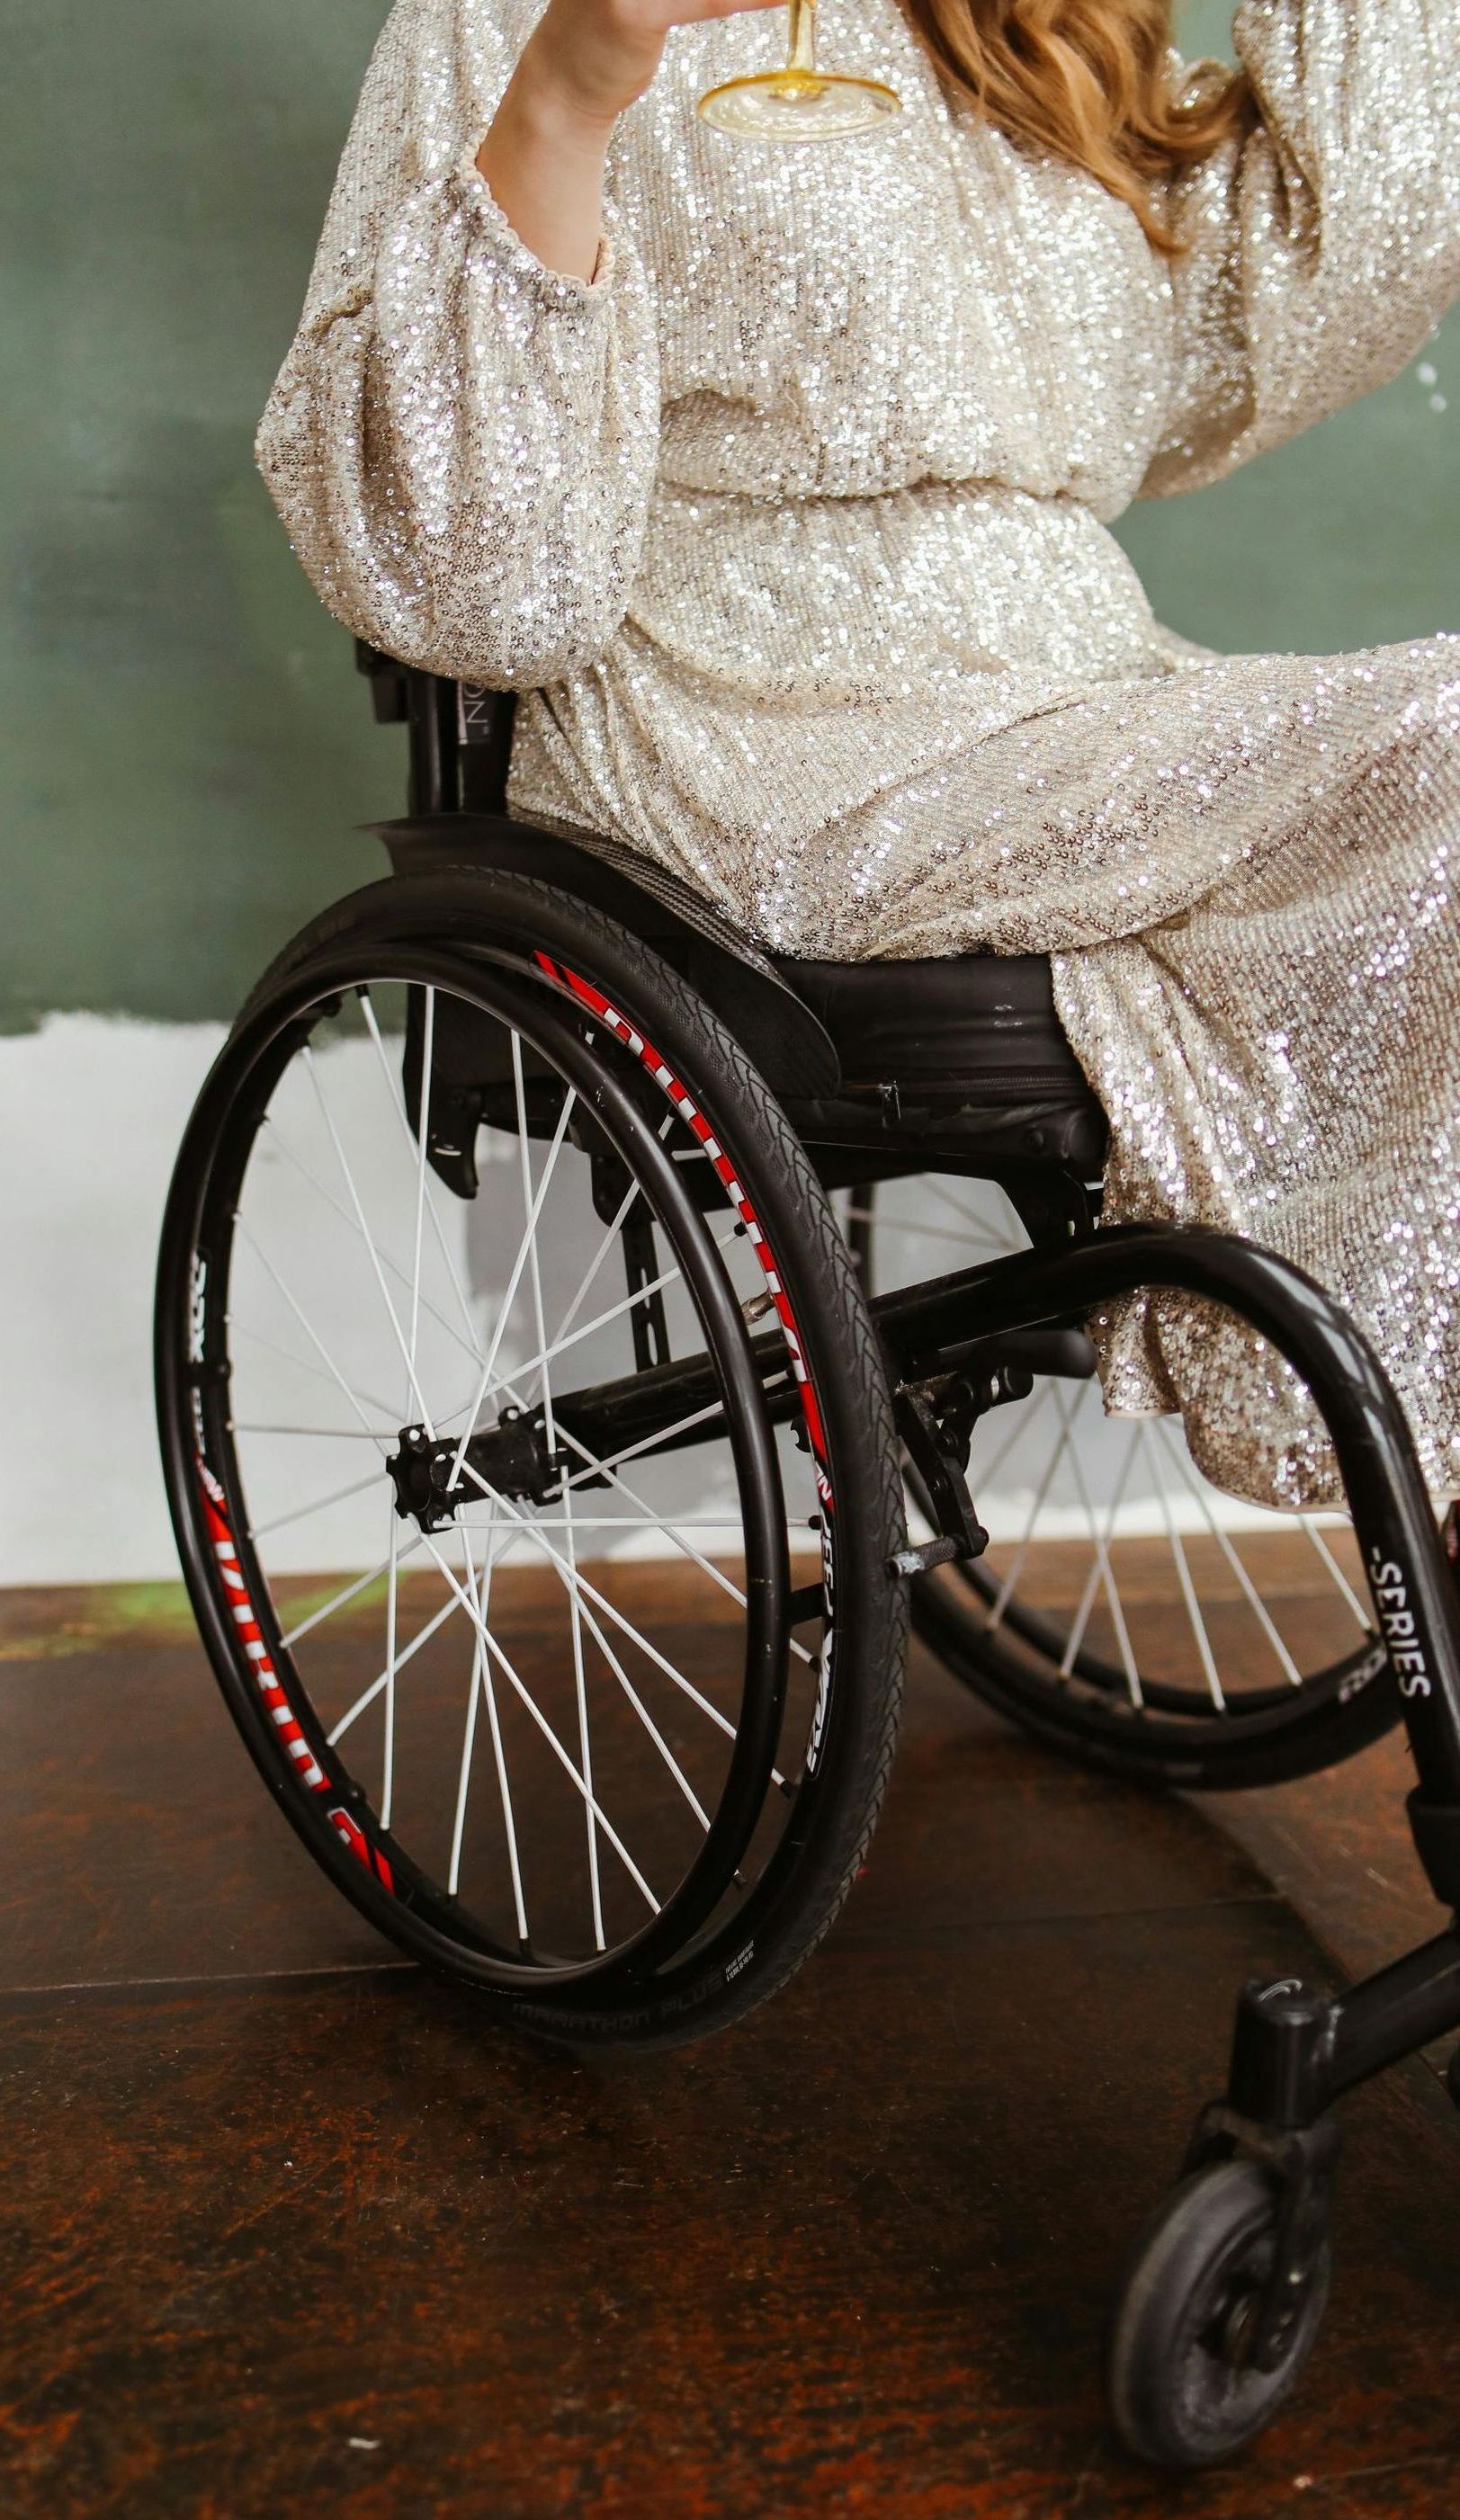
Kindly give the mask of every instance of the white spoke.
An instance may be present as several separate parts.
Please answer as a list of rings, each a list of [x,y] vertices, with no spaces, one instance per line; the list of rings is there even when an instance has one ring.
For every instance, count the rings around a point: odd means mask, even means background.
[[[280,1639],[281,1648],[287,1650],[388,1572],[388,1557],[349,1582],[329,1600]],[[397,1565],[404,1562],[422,1544],[419,1535],[402,1547],[397,1546]]]
[[[1291,1685],[1300,1688],[1304,1679],[1273,1622],[1262,1599],[1229,1537],[1217,1523],[1189,1464],[1170,1441],[1163,1421],[1158,1430],[1178,1472],[1197,1503],[1210,1532],[1222,1551]]]
[[[387,1652],[385,1725],[382,1790],[380,1816],[383,1827],[389,1830],[392,1814],[395,1742],[395,1683],[397,1667],[397,1577],[399,1521],[392,1499],[389,1508],[390,1517],[386,1622]]]
[[[393,1669],[395,1678],[455,1613],[461,1605],[455,1598],[449,1598],[437,1608],[409,1642],[395,1653]],[[391,1668],[388,1661],[337,1723],[326,1738],[333,1747],[391,1683]],[[402,1560],[407,1552],[402,1549],[398,1553]]]
[[[279,1273],[265,1255],[241,1217],[236,1220],[236,1230],[253,1253],[289,1306],[366,1433],[385,1450],[388,1439],[382,1439],[372,1428],[353,1391]]]
[[[1085,1512],[1110,1606],[1113,1625],[1132,1705],[1138,1708],[1143,1704],[1142,1685],[1129,1641],[1123,1608],[1109,1552],[1109,1541],[1118,1504],[1140,1446],[1139,1431],[1127,1449],[1126,1462],[1111,1508],[1106,1534],[1101,1536],[1080,1462],[1077,1443],[1071,1446],[1072,1468],[1082,1508]],[[1057,1393],[1056,1404],[1069,1429],[1073,1412],[1065,1413],[1061,1396]]]
[[[287,1362],[295,1372],[305,1373],[326,1382],[334,1379],[323,1367],[297,1354],[246,1323],[239,1322],[231,1311],[227,1317],[227,1325],[231,1336],[241,1335]],[[375,1394],[363,1391],[357,1396],[388,1418],[391,1414],[388,1405]]]
[[[1083,1642],[1088,1621],[1101,1587],[1110,1543],[1139,1447],[1133,1442],[1126,1446],[1121,1467],[1112,1492],[1106,1520],[1104,1554],[1098,1535],[1092,1533],[1092,1561],[1064,1651],[1060,1667],[1062,1676],[1069,1679]]]
[[[709,1817],[699,1800],[673,1754],[634,1688],[591,1609],[582,1602],[581,1616],[640,1719],[706,1832],[710,1828]],[[567,1573],[561,1566],[558,1571],[567,1589],[569,1581]]]
[[[348,1192],[371,1262],[373,1272],[401,1357],[420,1417],[428,1434],[433,1437],[434,1431],[415,1372],[415,1368],[386,1282],[380,1258],[368,1228],[355,1180],[327,1102],[310,1047],[306,1044],[300,1055],[308,1074]]]
[[[538,1220],[564,1141],[570,1115],[577,1098],[570,1087],[565,1094],[563,1105],[496,1323],[481,1368],[476,1395],[466,1416],[466,1423],[453,1461],[447,1491],[459,1485],[466,1449],[492,1377],[492,1373],[514,1302],[534,1242]]]
[[[617,1454],[599,1461],[567,1427],[560,1428],[565,1444],[579,1456],[582,1466],[564,1481],[564,1493],[593,1479],[603,1477],[625,1501],[639,1508],[645,1519],[640,1528],[651,1528],[673,1541],[678,1550],[742,1609],[749,1607],[745,1594],[723,1570],[681,1536],[686,1530],[705,1526],[694,1517],[664,1519],[616,1472],[618,1465],[649,1446],[666,1440],[663,1430]],[[809,1665],[819,1660],[793,1638],[788,1641],[791,1655]],[[666,1431],[671,1436],[717,1413],[712,1409],[682,1420]],[[743,1515],[731,1522],[709,1522],[708,1528],[743,1531]]]
[[[552,1353],[557,1353],[587,1296],[588,1290],[619,1234],[639,1192],[638,1182],[631,1180],[630,1185],[607,1229],[588,1268],[559,1324],[554,1340]]]
[[[1001,1582],[987,1621],[988,1630],[992,1631],[1000,1625],[1027,1554],[1036,1522],[1044,1505],[1057,1468],[1070,1445],[1069,1423],[1062,1418],[1061,1433],[1036,1490],[1014,1558]]]
[[[662,1907],[553,1730],[531,1696],[504,1651],[447,1563],[428,1538],[427,1547],[479,1631],[487,1654],[494,1659],[578,1792],[591,1807],[599,1826],[656,1915]]]
[[[471,1670],[446,1884],[449,1896],[459,1897],[460,1870],[473,1760],[483,1655],[480,1637],[474,1632]],[[475,1594],[477,1581],[473,1565],[470,1537],[464,1533],[468,1578]]]
[[[488,1488],[469,1463],[466,1474],[490,1497],[495,1508],[506,1512],[521,1529],[534,1539],[544,1554],[593,1601],[668,1679],[702,1710],[721,1732],[733,1740],[737,1729],[642,1634],[623,1613],[585,1577],[580,1569],[572,1570],[566,1559],[543,1535],[541,1527],[529,1517],[519,1513],[511,1502]]]
[[[412,1304],[409,1345],[409,1361],[413,1378],[418,1346],[421,1303],[421,1282],[426,1183],[429,1112],[434,1030],[435,991],[430,986],[426,987],[423,1031],[422,1073],[417,1134],[417,1189],[412,1281]]]
[[[681,1536],[687,1529],[704,1528],[743,1533],[743,1515],[728,1520],[707,1517],[662,1517],[617,1473],[615,1465],[717,1413],[719,1404],[646,1438],[618,1454],[600,1461],[568,1427],[558,1427],[563,1442],[579,1457],[581,1466],[562,1482],[565,1506],[570,1505],[570,1492],[588,1482],[605,1479],[626,1502],[638,1508],[643,1520],[625,1523],[627,1528],[650,1529],[668,1540],[742,1609],[748,1608],[746,1595],[723,1570]],[[791,1656],[812,1666],[819,1658],[791,1637],[787,1642]],[[521,1391],[509,1380],[500,1386],[515,1406],[526,1408]],[[552,1517],[544,1516],[534,1522],[533,1528],[559,1528]],[[470,1473],[482,1493],[492,1493],[476,1473]],[[591,1518],[579,1517],[576,1528],[588,1528]]]
[[[486,1703],[497,1782],[506,1839],[519,1944],[525,1953],[529,1947],[529,1933],[515,1819],[492,1674],[479,1628],[474,1634],[473,1667],[448,1876],[449,1894],[459,1896],[460,1868],[479,1698]],[[497,1554],[488,1549],[493,1525],[488,1526],[479,1575],[474,1568],[470,1538],[464,1535],[468,1576],[483,1630],[489,1610],[491,1577]]]
[[[678,1764],[648,1712],[599,1624],[583,1600],[576,1561],[575,1530],[570,1486],[563,1488],[565,1559],[554,1561],[569,1598],[583,1776],[591,1789],[592,1774],[587,1702],[581,1629],[586,1621],[600,1648],[707,1832],[710,1823]],[[539,1268],[534,1244],[532,1286],[536,1331],[540,1347],[545,1434],[550,1452],[557,1452],[557,1437],[548,1362],[564,1345],[563,1325],[552,1349],[547,1341]],[[514,1063],[525,1204],[530,1199],[531,1182],[519,1040],[514,1035]],[[599,1950],[605,1948],[595,1825],[591,1805],[587,1812],[588,1850],[595,1931]],[[638,1187],[632,1184],[618,1217],[624,1218]],[[633,1300],[639,1300],[651,1290],[645,1286]]]
[[[408,1147],[414,1153],[414,1144],[402,1094],[392,1073],[368,988],[361,986],[357,993],[383,1074],[388,1098]],[[459,1307],[472,1352],[479,1363],[482,1350],[470,1308],[429,1183],[426,1187],[427,1209],[432,1221],[433,1234]]]
[[[1184,1545],[1176,1523],[1163,1463],[1153,1445],[1151,1451],[1156,1482],[1185,1605],[1209,1693],[1216,1711],[1225,1713],[1226,1703],[1209,1635],[1191,1574]]]
[[[593,1778],[579,1598],[574,1579],[575,1553],[570,1496],[565,1487],[563,1497],[570,1626],[581,1772],[585,1786],[585,1823],[595,1948],[605,1950],[598,1842],[592,1795]],[[535,1332],[542,1356],[541,1382],[545,1441],[550,1458],[557,1452],[557,1435],[548,1364],[548,1349],[537,1236],[531,1234],[530,1285]],[[525,1215],[532,1212],[534,1201],[520,1034],[512,1032],[512,1055]]]
[[[516,1920],[520,1944],[525,1952],[528,1950],[530,1939],[516,1826],[495,1688],[488,1657],[481,1651],[481,1634],[477,1641],[480,1658],[480,1684],[487,1707],[499,1794],[509,1856]],[[482,1573],[473,1587],[484,1629],[489,1600],[490,1564],[483,1555]]]
[[[576,1566],[545,1547],[544,1553],[548,1555],[573,1605],[574,1614],[588,1627],[608,1662],[705,1829],[708,1830],[711,1822],[633,1686],[593,1612],[581,1598],[582,1593],[589,1590]],[[734,1737],[733,1730],[706,1700],[696,1699],[724,1731]],[[545,1520],[520,1518],[523,1526],[534,1533],[545,1527]],[[694,1694],[692,1687],[679,1675],[679,1685]],[[782,1780],[778,1773],[773,1772],[774,1780],[778,1785]],[[800,1648],[807,1661],[812,1658]],[[586,1527],[586,1522],[570,1528]]]
[[[622,1464],[659,1446],[667,1445],[672,1438],[722,1415],[722,1403],[716,1401],[663,1428],[658,1429],[613,1454],[598,1459],[566,1425],[561,1429],[564,1443],[579,1455],[583,1466],[571,1473],[565,1485],[574,1488],[596,1476],[611,1476]]]
[[[230,1428],[233,1433],[329,1440],[371,1441],[384,1454],[398,1438],[392,1430],[371,1428],[368,1424],[353,1428],[337,1428],[315,1425],[290,1425],[279,1423],[229,1419]]]
[[[272,1112],[264,1115],[271,1142],[351,1234],[369,1242],[352,1211],[333,1193],[286,1138]],[[466,1338],[428,1296],[422,1296],[422,1307],[438,1325],[448,1337],[478,1364],[481,1353],[479,1341]],[[409,1274],[389,1252],[377,1245],[383,1266],[405,1287],[412,1285]]]
[[[593,1336],[599,1330],[630,1312],[649,1296],[682,1280],[682,1269],[675,1263],[632,1293],[549,1345],[545,1341],[536,1353],[515,1366],[478,1395],[477,1411],[514,1383],[520,1386],[534,1372],[541,1372],[566,1350]],[[733,1232],[714,1241],[714,1249],[724,1251],[735,1238]]]
[[[1371,1615],[1356,1594],[1339,1562],[1328,1546],[1321,1528],[1310,1516],[1300,1515],[1301,1526],[1316,1552],[1326,1566],[1363,1635],[1370,1638],[1374,1634]]]
[[[559,1427],[564,1443],[578,1454],[582,1465],[564,1482],[564,1492],[602,1476],[625,1501],[639,1508],[642,1520],[623,1519],[622,1525],[601,1517],[604,1526],[649,1529],[673,1542],[678,1551],[743,1610],[748,1609],[747,1596],[728,1574],[682,1536],[688,1530],[703,1528],[743,1533],[743,1515],[727,1520],[706,1517],[662,1517],[617,1474],[614,1465],[643,1449],[641,1444],[601,1462],[567,1427]],[[793,1637],[787,1640],[791,1656],[812,1667],[820,1659]],[[560,1527],[551,1516],[535,1518],[534,1529]],[[590,1517],[579,1517],[576,1528],[590,1528]],[[698,1418],[680,1421],[685,1426],[700,1422]],[[521,1406],[520,1397],[507,1385],[511,1397]],[[645,1443],[660,1442],[662,1435],[644,1439]]]
[[[254,1543],[279,1530],[377,1487],[379,1483],[377,1473],[364,1479],[355,1481],[327,1495],[274,1516],[264,1523],[250,1527],[249,1536]]]
[[[739,1513],[732,1515],[680,1516],[672,1525],[664,1522],[647,1508],[642,1515],[598,1515],[575,1513],[571,1518],[571,1528],[579,1534],[592,1530],[667,1533],[683,1530],[702,1530],[737,1534],[744,1528]],[[534,1516],[534,1527],[560,1530],[569,1527],[568,1518],[543,1511]],[[463,1511],[469,1510],[479,1500],[468,1497]],[[735,1596],[744,1607],[744,1596]],[[634,1563],[633,1559],[623,1559],[622,1563]]]

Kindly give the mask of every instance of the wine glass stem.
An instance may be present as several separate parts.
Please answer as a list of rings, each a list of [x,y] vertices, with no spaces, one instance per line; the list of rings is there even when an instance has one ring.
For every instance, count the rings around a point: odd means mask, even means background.
[[[815,70],[815,0],[789,0],[789,46],[787,68],[789,71],[811,76]]]

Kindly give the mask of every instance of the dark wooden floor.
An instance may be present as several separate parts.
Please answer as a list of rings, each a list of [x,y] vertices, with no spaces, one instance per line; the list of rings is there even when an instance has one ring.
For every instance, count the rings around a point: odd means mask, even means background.
[[[1294,2410],[1243,2463],[1177,2487],[1132,2470],[1106,2438],[1097,2374],[1102,2322],[1131,2232],[1172,2175],[1189,2118],[1220,2079],[1233,1992],[1253,1971],[1361,1965],[1433,1925],[1403,1834],[1398,1745],[1308,1786],[1205,1809],[1098,1784],[1021,1745],[925,1664],[916,1673],[908,1736],[870,1871],[825,1952],[774,2004],[720,2042],[658,2056],[570,2061],[486,2032],[468,2006],[402,1968],[317,1878],[269,1807],[221,1712],[174,1597],[0,1596],[6,1879],[0,1959],[6,2046],[0,2083],[0,2510],[11,2520],[154,2515],[525,2520],[878,2513],[912,2520],[1100,2520],[1106,2515],[1417,2520],[1460,2508],[1460,2131],[1433,2075],[1419,2064],[1349,2103],[1336,2294],[1318,2360]]]

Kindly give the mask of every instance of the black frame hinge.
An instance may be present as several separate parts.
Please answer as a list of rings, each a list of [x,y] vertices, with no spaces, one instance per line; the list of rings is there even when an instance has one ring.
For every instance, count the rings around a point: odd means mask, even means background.
[[[974,1365],[917,1381],[900,1381],[892,1391],[894,1422],[905,1452],[923,1489],[937,1530],[929,1542],[909,1545],[889,1558],[886,1570],[893,1577],[908,1578],[928,1572],[939,1564],[981,1557],[988,1546],[988,1533],[981,1523],[966,1477],[973,1432],[980,1418],[992,1408],[1029,1396],[1033,1375],[1022,1363],[980,1359]]]

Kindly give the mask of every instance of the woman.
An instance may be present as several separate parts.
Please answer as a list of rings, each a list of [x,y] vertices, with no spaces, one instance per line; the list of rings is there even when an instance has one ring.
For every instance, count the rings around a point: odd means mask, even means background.
[[[836,66],[895,85],[907,111],[885,134],[818,149],[756,148],[707,131],[692,110],[705,87],[775,58],[781,33],[731,0],[552,0],[534,27],[537,0],[399,0],[372,63],[297,338],[263,421],[260,461],[300,556],[329,607],[381,649],[442,674],[523,689],[510,799],[524,820],[614,836],[673,868],[777,951],[835,958],[1049,951],[1063,1022],[1113,1122],[1106,1215],[1204,1219],[1250,1235],[1303,1264],[1353,1309],[1400,1387],[1436,1492],[1460,1491],[1460,996],[1453,901],[1460,840],[1460,642],[1443,639],[1335,659],[1206,656],[1158,625],[1107,524],[1132,499],[1207,483],[1393,374],[1460,288],[1460,30],[1450,0],[1247,0],[1235,22],[1240,74],[1174,64],[1163,0],[833,0]],[[1327,1494],[1326,1456],[1292,1379],[1190,1304],[1130,1304],[1102,1328],[1108,1404],[1124,1412],[1183,1406],[1197,1458],[1222,1483],[1288,1505]]]

